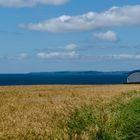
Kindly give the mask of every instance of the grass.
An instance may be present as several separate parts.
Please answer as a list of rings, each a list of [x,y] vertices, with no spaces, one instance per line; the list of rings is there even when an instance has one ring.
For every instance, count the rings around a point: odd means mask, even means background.
[[[140,138],[140,85],[117,85],[77,86],[67,86],[65,85],[57,86],[28,86],[6,87],[0,87],[0,140],[139,140]]]
[[[123,103],[121,100],[114,108],[114,104],[112,102],[113,106],[104,106],[96,108],[93,106],[83,106],[79,109],[77,111],[77,109],[71,114],[67,123],[67,130],[68,139],[72,140],[73,139],[81,139],[106,140],[139,140],[140,138],[140,98],[134,98],[127,103]]]
[[[134,98],[136,99],[132,99],[127,105],[127,106],[122,109],[121,115],[122,121],[121,123],[123,124],[121,130],[122,133],[124,137],[124,139],[131,140],[131,139],[138,140],[140,139],[140,98]]]

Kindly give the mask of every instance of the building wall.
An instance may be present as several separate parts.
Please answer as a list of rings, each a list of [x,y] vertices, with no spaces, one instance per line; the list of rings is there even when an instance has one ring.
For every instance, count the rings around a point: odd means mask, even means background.
[[[140,72],[135,72],[131,74],[130,74],[127,79],[127,83],[140,83]]]

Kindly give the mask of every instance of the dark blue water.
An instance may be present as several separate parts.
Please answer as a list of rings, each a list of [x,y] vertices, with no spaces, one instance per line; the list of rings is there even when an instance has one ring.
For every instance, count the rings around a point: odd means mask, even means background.
[[[101,74],[81,75],[69,74],[71,75],[63,74],[58,75],[48,74],[0,74],[0,85],[35,85],[55,84],[121,84],[126,83],[127,75],[125,74]]]

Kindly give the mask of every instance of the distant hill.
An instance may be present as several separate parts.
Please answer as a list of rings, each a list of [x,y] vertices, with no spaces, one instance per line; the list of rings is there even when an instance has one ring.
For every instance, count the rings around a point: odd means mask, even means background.
[[[40,75],[107,75],[105,74],[110,75],[116,75],[127,74],[130,72],[128,71],[120,71],[108,72],[94,71],[61,71],[57,72],[32,72],[27,74]]]

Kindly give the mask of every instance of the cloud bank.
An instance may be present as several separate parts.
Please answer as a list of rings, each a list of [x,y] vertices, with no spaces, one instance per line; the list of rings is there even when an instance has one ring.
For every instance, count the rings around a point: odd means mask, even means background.
[[[63,51],[46,52],[39,52],[35,54],[31,54],[23,53],[15,55],[10,55],[10,56],[8,55],[0,56],[0,60],[28,60],[32,58],[36,58],[42,60],[71,60],[69,59],[76,60],[86,60],[95,61],[112,60],[116,60],[120,61],[121,60],[126,61],[130,60],[133,61],[137,61],[135,60],[139,61],[140,59],[140,54],[138,53],[139,54],[124,53],[108,55],[88,55],[84,54],[82,55],[77,52],[73,50],[74,51],[65,51],[61,52]]]
[[[0,0],[0,6],[3,7],[33,7],[39,5],[59,5],[63,4],[69,0]]]
[[[106,11],[100,13],[94,12],[89,12],[82,15],[76,16],[62,15],[62,16],[46,20],[47,21],[42,21],[38,23],[21,24],[17,25],[21,28],[38,31],[55,32],[72,32],[93,30],[95,29],[107,27],[132,26],[140,26],[140,5],[136,5],[132,6],[114,7]]]

